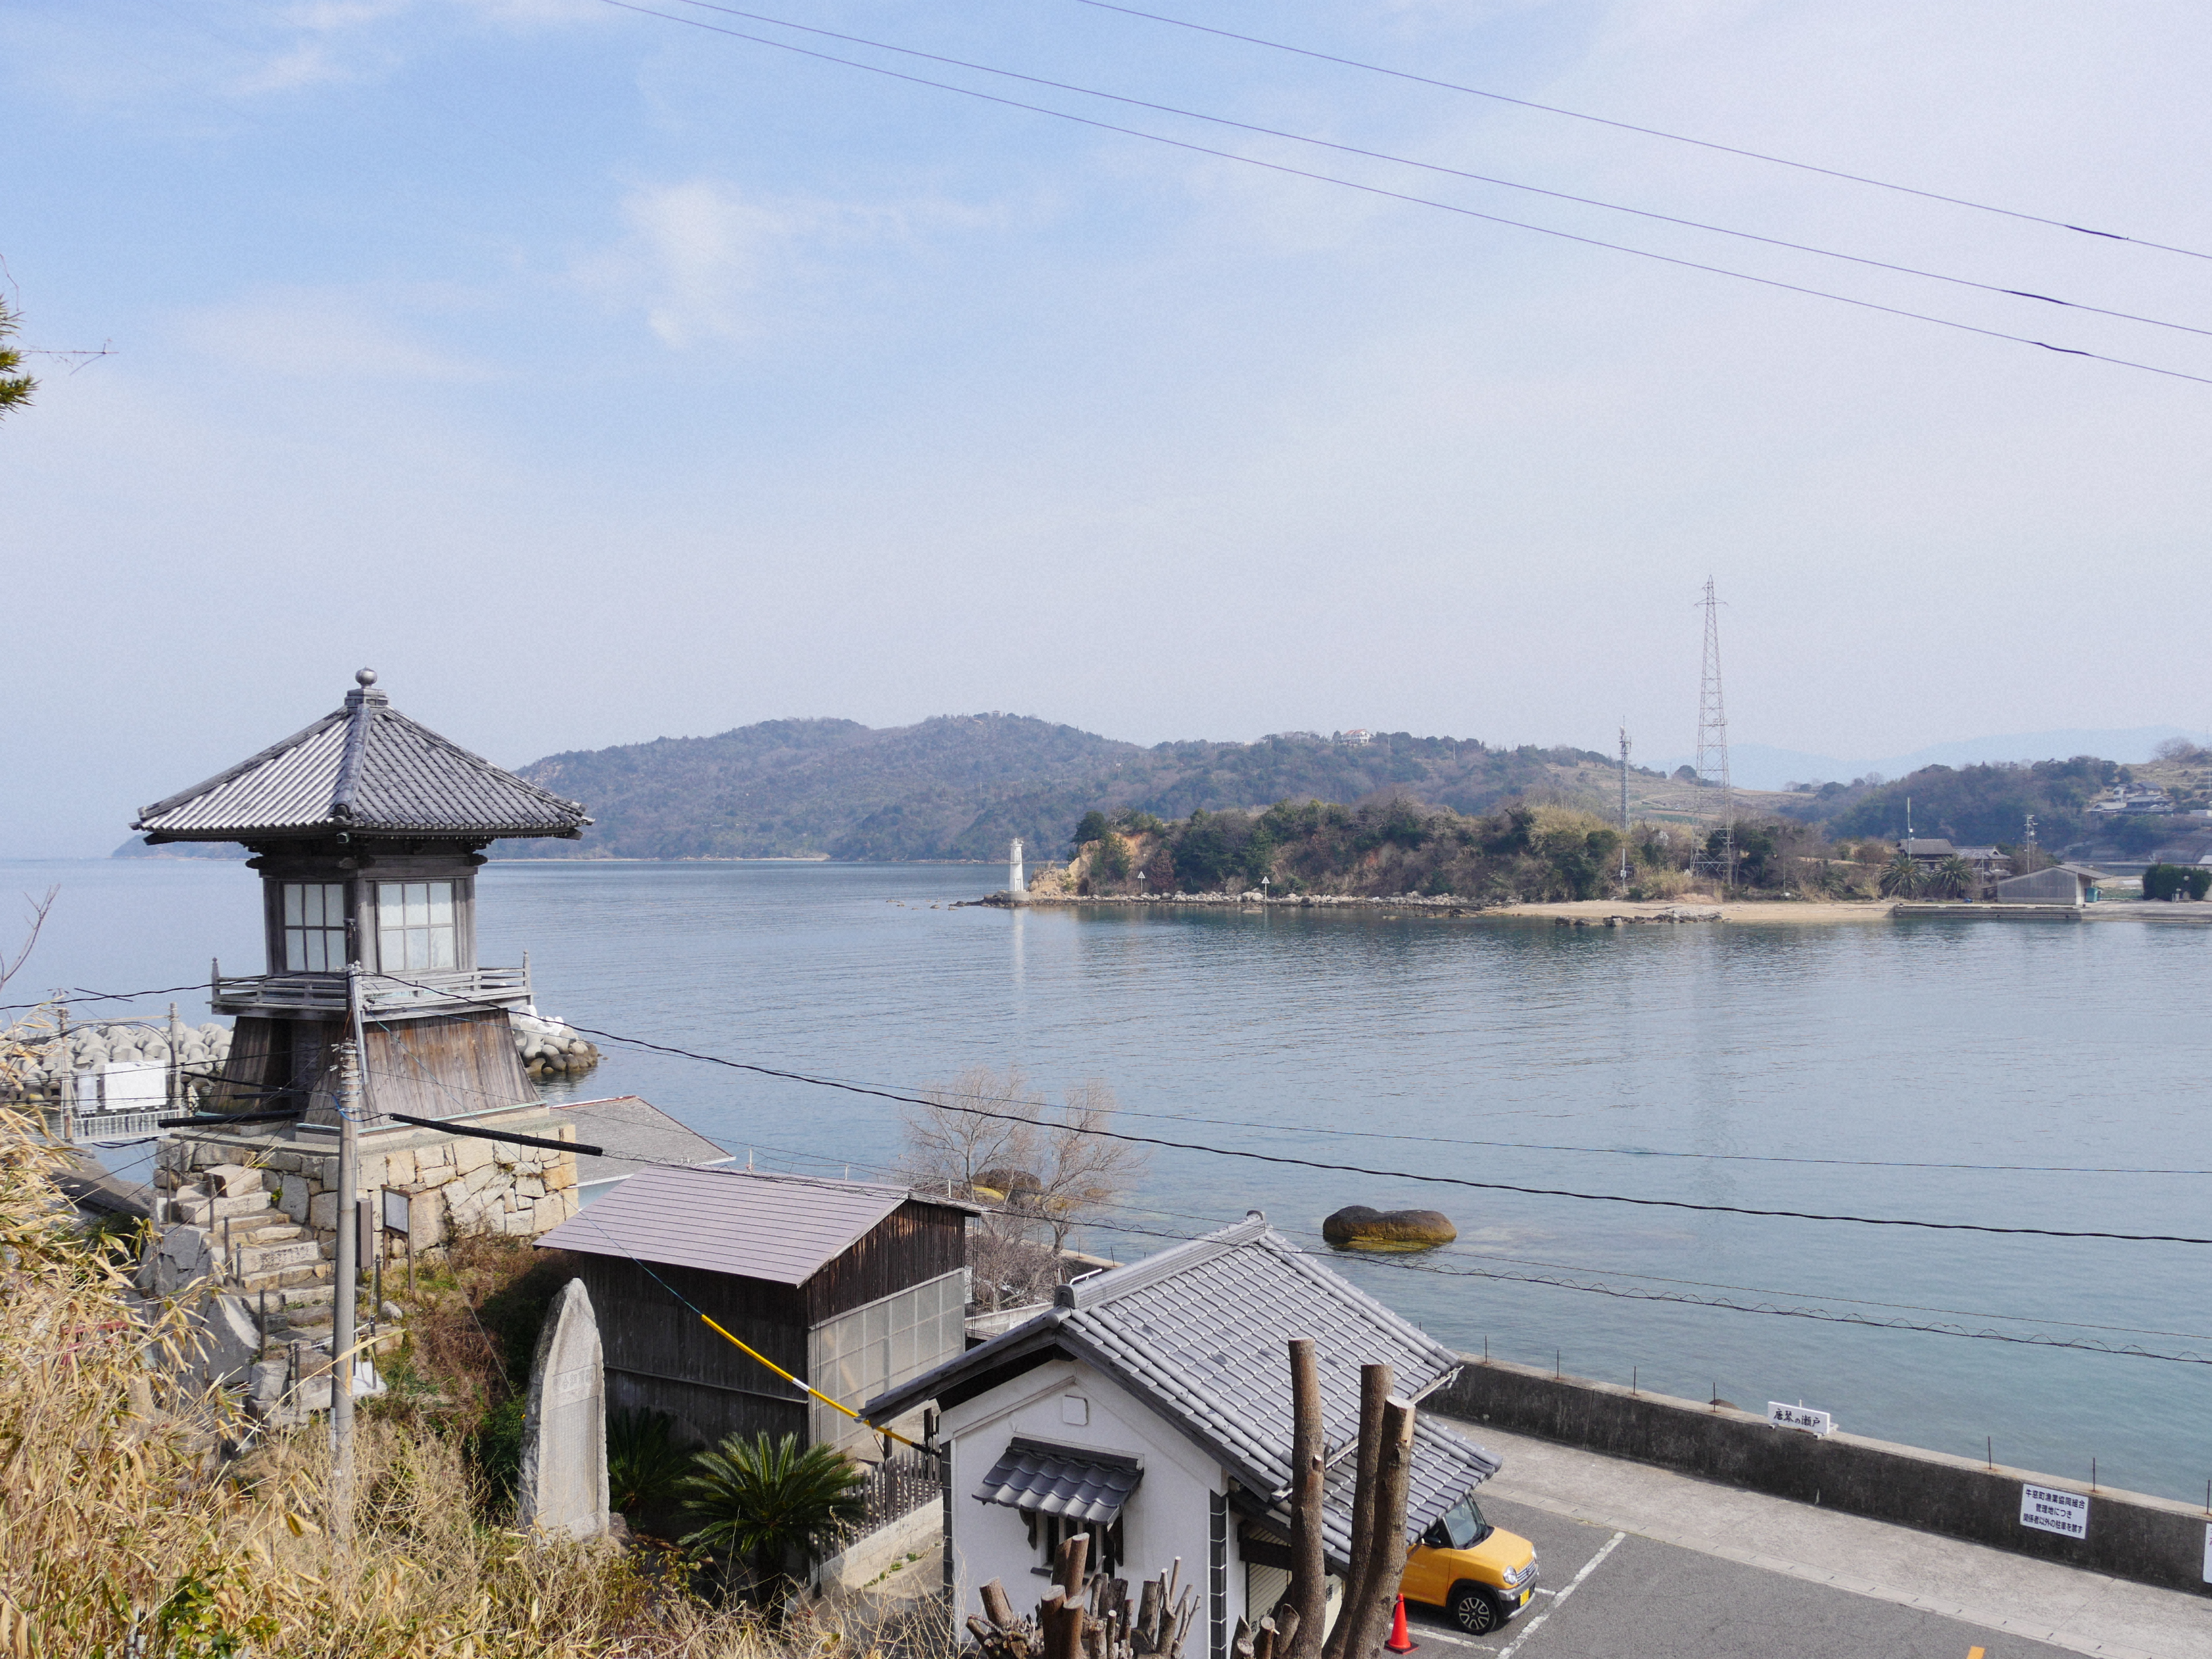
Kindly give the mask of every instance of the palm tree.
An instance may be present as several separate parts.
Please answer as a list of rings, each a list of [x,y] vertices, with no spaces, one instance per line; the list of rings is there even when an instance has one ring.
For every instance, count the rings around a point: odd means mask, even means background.
[[[1955,854],[1941,861],[1930,873],[1928,887],[1936,896],[1954,899],[1967,899],[1973,896],[1978,884],[1978,878],[1972,864]]]
[[[1900,850],[1881,872],[1880,885],[1883,896],[1910,898],[1918,893],[1926,883],[1923,872],[1917,862]]]
[[[750,1438],[732,1435],[694,1458],[697,1472],[683,1481],[688,1513],[703,1522],[681,1541],[716,1550],[732,1565],[742,1563],[750,1571],[754,1593],[764,1607],[776,1610],[799,1586],[793,1562],[810,1563],[852,1531],[865,1516],[864,1470],[850,1458],[823,1444],[805,1446],[791,1433],[775,1439],[763,1433]]]

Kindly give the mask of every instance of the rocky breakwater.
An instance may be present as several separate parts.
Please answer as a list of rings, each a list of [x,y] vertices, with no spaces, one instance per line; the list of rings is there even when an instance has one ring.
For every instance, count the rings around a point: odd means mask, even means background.
[[[518,1052],[527,1074],[538,1080],[580,1076],[595,1067],[602,1058],[600,1050],[562,1021],[516,1012],[510,1016]]]
[[[1336,1249],[1392,1253],[1413,1252],[1454,1243],[1457,1237],[1455,1224],[1441,1212],[1431,1210],[1379,1211],[1365,1206],[1348,1206],[1331,1213],[1323,1222],[1324,1240]]]
[[[9,1073],[0,1071],[0,1097],[54,1108],[60,1104],[60,1079],[68,1074],[79,1079],[76,1093],[80,1109],[96,1109],[102,1104],[108,1079],[116,1079],[115,1099],[104,1103],[118,1109],[127,1103],[166,1105],[166,1078],[173,1059],[180,1062],[187,1092],[194,1105],[209,1100],[230,1052],[231,1029],[216,1022],[179,1026],[173,1049],[167,1024],[160,1021],[105,1021],[71,1026],[66,1036],[28,1040]]]

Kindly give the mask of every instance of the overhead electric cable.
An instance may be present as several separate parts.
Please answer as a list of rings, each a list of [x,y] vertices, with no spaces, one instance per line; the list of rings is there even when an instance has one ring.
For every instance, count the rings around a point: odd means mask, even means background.
[[[1663,213],[1231,118],[789,21],[706,0],[675,0],[696,9],[1077,94],[1581,205],[1995,295],[2020,298],[2211,338],[2211,329],[2134,313]]]
[[[2178,380],[2212,386],[2212,377],[2045,341],[2030,337],[1619,243],[1216,148],[977,90],[655,9],[628,0],[602,0],[602,3],[641,15],[887,77],[1275,173],[1557,239],[1880,313]]]
[[[1104,1128],[1071,1126],[1071,1133],[1128,1143],[1252,1162],[1485,1190],[1692,1212],[2004,1236],[2212,1245],[2212,1237],[1954,1222],[1705,1203],[1690,1200],[1593,1193],[1438,1174],[1341,1164],[1291,1155],[1182,1141]],[[578,1024],[569,1029],[635,1049],[664,1054],[750,1073],[907,1104],[953,1110],[1000,1121],[1029,1122],[1027,1115],[973,1106],[955,1105],[866,1085],[836,1080],[652,1042]],[[414,983],[394,975],[381,976],[403,985]],[[428,986],[416,987],[446,997],[449,994]]]
[[[2212,253],[2074,223],[2068,221],[1800,161],[1763,151],[1705,140],[1407,71],[1102,0],[1078,0],[1093,8],[1379,75],[1506,104],[2031,223],[2197,258],[2212,258]]]
[[[2054,1319],[2048,1317],[1890,1302],[1876,1298],[1744,1286],[1638,1272],[1626,1268],[1557,1263],[1444,1246],[1423,1261],[1389,1255],[1356,1256],[1363,1265],[1416,1272],[1438,1272],[1428,1261],[1471,1259],[1583,1275],[1596,1275],[1759,1296],[1815,1301],[2051,1327],[2212,1342],[2212,1333],[2196,1333]],[[908,1186],[917,1198],[927,1200],[933,1191],[901,1167],[755,1142],[748,1147],[799,1161],[868,1170]],[[1152,1205],[1109,1200],[1098,1207],[1129,1212],[1138,1218],[1169,1218],[1200,1223],[1210,1231],[1231,1224],[1239,1218],[1162,1209]],[[1157,1237],[1186,1237],[1190,1236],[1145,1229],[1133,1221],[1111,1221],[1084,1214],[1075,1219],[1076,1227]],[[702,1166],[648,1158],[635,1160],[657,1168],[691,1168]],[[1317,1237],[1310,1229],[1287,1227],[1277,1223],[1279,1231],[1310,1240]],[[1323,1259],[1345,1260],[1345,1253],[1330,1248]],[[793,1178],[806,1178],[800,1171],[776,1171]],[[1004,1212],[1019,1219],[1024,1212],[1017,1209]]]

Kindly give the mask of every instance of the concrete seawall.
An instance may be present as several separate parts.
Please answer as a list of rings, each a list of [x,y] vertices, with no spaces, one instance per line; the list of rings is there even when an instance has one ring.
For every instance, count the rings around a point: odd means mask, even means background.
[[[1771,1427],[1762,1415],[1472,1357],[1456,1377],[1426,1401],[1428,1409],[1478,1425],[1487,1423],[1604,1455],[1650,1463],[1720,1482],[1974,1541],[2119,1577],[2204,1595],[2212,1512],[2196,1505],[2114,1489],[1838,1432],[1822,1437]],[[2079,1540],[2024,1527],[2020,1521],[2023,1483],[2088,1498],[2087,1536]]]

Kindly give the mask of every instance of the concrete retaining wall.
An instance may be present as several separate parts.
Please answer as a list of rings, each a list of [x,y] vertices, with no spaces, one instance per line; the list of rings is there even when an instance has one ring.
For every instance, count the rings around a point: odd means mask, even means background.
[[[1822,1437],[1771,1427],[1764,1416],[1500,1362],[1470,1358],[1458,1377],[1428,1398],[1429,1410],[1765,1492],[1989,1545],[2118,1577],[2203,1594],[2212,1512],[2191,1504],[2071,1480],[1838,1432]],[[2087,1538],[2077,1540],[2023,1527],[2019,1520],[2023,1482],[2088,1496]]]
[[[822,1562],[817,1571],[817,1583],[825,1589],[850,1592],[864,1589],[909,1554],[921,1554],[937,1547],[943,1540],[943,1511],[941,1503],[933,1500],[923,1504],[866,1536],[852,1540],[842,1553]]]

